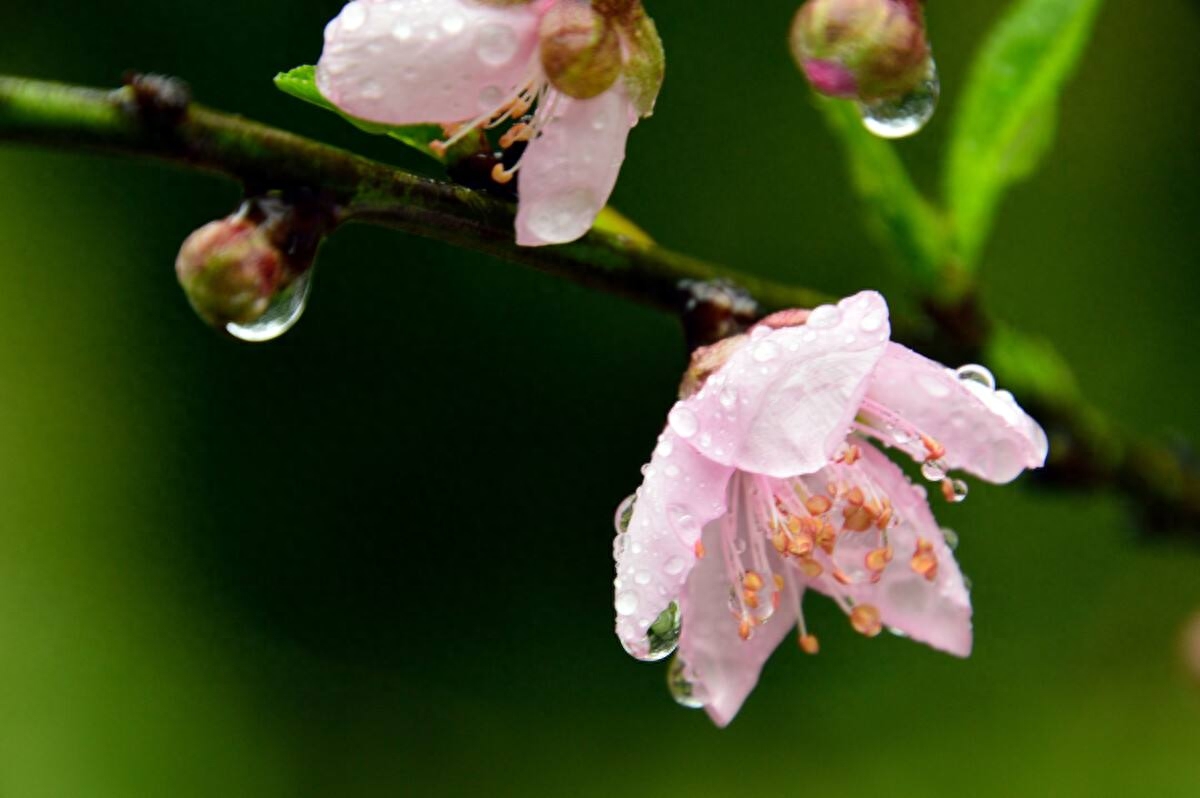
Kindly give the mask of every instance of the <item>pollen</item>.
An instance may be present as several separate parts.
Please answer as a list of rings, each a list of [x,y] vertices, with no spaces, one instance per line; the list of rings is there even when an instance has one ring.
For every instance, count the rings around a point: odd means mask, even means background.
[[[698,540],[694,546],[694,552],[697,559],[704,559],[706,552],[703,542]]]
[[[942,460],[946,454],[946,449],[942,444],[933,438],[926,434],[921,434],[921,442],[929,456],[930,460]]]
[[[868,637],[874,637],[880,634],[882,628],[880,612],[873,604],[859,604],[852,609],[850,615],[850,623],[856,631]]]
[[[743,578],[743,585],[748,592],[755,592],[762,589],[765,583],[760,575],[754,571],[748,571]]]
[[[800,568],[803,573],[810,578],[815,578],[819,577],[823,574],[824,570],[823,566],[818,562],[810,557],[801,559]]]
[[[865,501],[865,496],[861,487],[855,486],[846,495],[846,501],[853,506],[862,506]]]
[[[811,655],[816,655],[819,651],[819,642],[815,635],[807,634],[801,634],[798,639],[800,649],[805,653]]]
[[[893,551],[890,546],[886,546],[872,550],[865,557],[865,564],[868,569],[875,573],[879,573],[885,570],[893,557]]]
[[[814,495],[805,502],[805,506],[809,513],[814,516],[819,516],[829,511],[832,507],[832,502],[829,498],[819,495]]]
[[[752,625],[751,620],[747,617],[742,617],[739,623],[738,633],[741,640],[746,641],[750,639],[752,632]]]
[[[859,532],[864,532],[871,528],[875,522],[875,518],[867,507],[859,506],[852,506],[844,507],[843,514],[844,521],[843,526],[844,531]]]
[[[515,173],[504,168],[503,164],[498,163],[493,166],[491,174],[492,180],[498,184],[504,185],[512,181]]]
[[[934,581],[937,575],[938,561],[931,542],[923,538],[919,538],[916,551],[913,556],[911,562],[911,569],[929,581]]]

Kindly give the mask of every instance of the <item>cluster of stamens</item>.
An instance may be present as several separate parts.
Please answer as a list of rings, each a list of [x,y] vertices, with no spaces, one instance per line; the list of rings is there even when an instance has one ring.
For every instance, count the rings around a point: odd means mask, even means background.
[[[893,562],[895,553],[888,532],[902,523],[890,498],[858,464],[864,454],[853,435],[831,464],[816,475],[779,481],[760,476],[740,475],[743,484],[732,490],[733,505],[722,527],[721,548],[731,588],[729,606],[738,626],[738,634],[744,641],[777,610],[791,581],[796,602],[800,648],[811,655],[819,652],[819,640],[808,631],[800,603],[804,586],[817,586],[833,597],[849,618],[853,629],[871,638],[883,631],[880,610],[871,604],[855,602],[846,588],[879,582]],[[931,437],[912,430],[910,452],[938,475],[948,499],[956,501],[958,493],[944,477],[945,448]],[[936,580],[939,560],[932,541],[920,537],[907,567],[928,581]],[[773,573],[765,545],[770,545],[786,564],[781,573]],[[836,552],[847,546],[852,547],[855,566],[849,566],[846,553],[835,559]],[[739,528],[751,531],[745,540],[739,536]],[[697,557],[706,555],[702,544],[697,544]]]
[[[538,136],[553,114],[557,93],[551,94],[550,84],[544,79],[531,78],[512,96],[491,110],[468,122],[445,127],[446,138],[431,142],[428,147],[441,158],[448,150],[474,131],[494,129],[512,120],[512,124],[498,139],[499,148],[505,152],[518,143],[530,142]],[[520,165],[520,157],[513,166],[509,167],[498,161],[492,168],[491,179],[501,185],[511,182]]]

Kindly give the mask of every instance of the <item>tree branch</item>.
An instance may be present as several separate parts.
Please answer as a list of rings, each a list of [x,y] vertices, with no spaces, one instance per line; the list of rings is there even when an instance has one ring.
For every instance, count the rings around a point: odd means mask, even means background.
[[[490,254],[685,317],[698,301],[694,286],[719,279],[741,286],[758,304],[736,305],[740,312],[754,314],[792,307],[813,307],[829,299],[819,292],[769,281],[698,260],[614,231],[596,229],[576,243],[555,247],[520,248],[513,241],[511,204],[473,190],[423,178],[275,128],[193,104],[180,85],[165,81],[139,81],[110,92],[0,75],[0,140],[71,150],[88,150],[161,159],[235,178],[253,190],[307,191],[328,201],[340,220],[378,224]],[[1020,357],[1008,356],[1008,365],[996,369],[1046,427],[1052,438],[1052,458],[1041,481],[1074,489],[1108,488],[1124,493],[1138,505],[1151,532],[1183,531],[1200,544],[1200,470],[1165,447],[1135,439],[1121,432],[1068,387],[1071,379],[1036,379]],[[997,349],[996,326],[971,298],[952,307],[929,307],[930,324],[899,318],[893,324],[896,338],[952,362],[1005,360],[1005,352]]]

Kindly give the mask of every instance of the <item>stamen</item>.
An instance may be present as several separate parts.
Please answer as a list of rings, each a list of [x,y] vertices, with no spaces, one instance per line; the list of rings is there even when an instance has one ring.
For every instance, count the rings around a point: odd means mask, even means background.
[[[858,604],[850,612],[850,623],[856,631],[868,637],[874,637],[880,634],[882,630],[881,617],[879,611],[873,604]]]
[[[924,538],[918,538],[917,547],[910,564],[913,571],[932,582],[936,579],[938,567],[938,561],[931,542]]]
[[[502,185],[509,183],[515,175],[515,170],[509,170],[504,168],[503,164],[498,163],[493,166],[491,174],[492,181]]]

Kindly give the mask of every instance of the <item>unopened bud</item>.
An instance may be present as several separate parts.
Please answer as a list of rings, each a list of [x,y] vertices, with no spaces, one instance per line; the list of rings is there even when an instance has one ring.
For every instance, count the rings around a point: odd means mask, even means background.
[[[792,25],[790,40],[793,55],[817,92],[828,96],[869,102],[905,95],[918,87],[929,75],[931,56],[925,33],[923,12],[917,0],[808,0],[799,10]]]
[[[554,87],[568,96],[578,99],[588,99],[599,95],[609,89],[621,74],[623,63],[621,41],[616,28],[608,19],[587,5],[576,3],[559,3],[548,10],[542,19],[539,32],[541,61],[545,74]]]
[[[242,216],[232,216],[205,225],[190,235],[183,244],[176,261],[176,274],[190,303],[198,315],[213,326],[222,327],[228,324],[249,324],[262,316],[267,310],[284,276],[283,254],[258,223]]]

